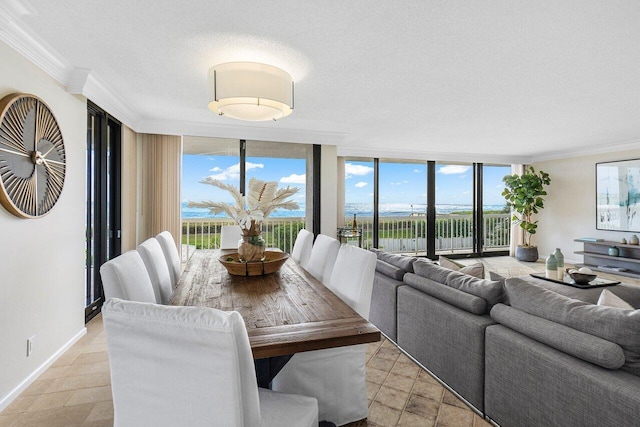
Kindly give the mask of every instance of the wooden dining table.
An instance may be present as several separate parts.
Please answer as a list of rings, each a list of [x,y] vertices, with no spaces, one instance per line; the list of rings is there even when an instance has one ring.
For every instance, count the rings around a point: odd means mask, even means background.
[[[170,304],[186,306],[205,306],[227,311],[238,311],[245,322],[254,359],[261,359],[291,355],[300,352],[375,342],[381,340],[381,333],[375,326],[362,317],[325,286],[307,272],[290,257],[277,273],[250,277],[230,275],[218,259],[224,254],[219,250],[196,250],[188,262],[176,288]]]

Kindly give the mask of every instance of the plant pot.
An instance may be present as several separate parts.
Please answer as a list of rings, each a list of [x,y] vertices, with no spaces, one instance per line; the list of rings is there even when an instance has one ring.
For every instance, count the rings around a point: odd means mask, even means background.
[[[538,259],[538,251],[537,246],[517,246],[515,256],[519,261],[532,262],[536,262]]]
[[[259,234],[257,235],[243,235],[238,244],[238,257],[241,262],[250,262],[263,261],[265,257],[265,248],[266,246],[264,238]]]

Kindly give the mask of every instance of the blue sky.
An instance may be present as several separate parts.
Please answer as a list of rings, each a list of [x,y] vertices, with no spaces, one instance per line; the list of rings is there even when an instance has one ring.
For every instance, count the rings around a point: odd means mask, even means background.
[[[200,201],[207,200],[227,202],[233,202],[229,193],[207,184],[201,184],[200,181],[209,176],[237,187],[239,183],[239,164],[237,156],[183,155],[182,201]],[[277,181],[280,187],[290,186],[299,188],[298,192],[293,199],[299,203],[304,203],[305,199],[306,163],[305,159],[288,159],[248,157],[246,166],[247,172],[247,182],[252,177],[265,181]]]
[[[380,162],[380,203],[426,204],[426,196],[427,186],[426,177],[427,169],[425,163],[402,163]],[[436,204],[456,204],[471,205],[473,198],[473,170],[471,165],[437,164],[436,169]],[[373,197],[373,162],[364,162],[348,161],[345,166],[346,203],[372,203]],[[510,172],[510,166],[485,166],[483,171],[484,175],[484,192],[483,197],[485,205],[504,205],[504,198],[500,195],[504,188],[502,181],[502,177]]]
[[[196,201],[209,200],[230,202],[231,198],[227,193],[212,186],[198,183],[208,175],[220,180],[237,186],[239,182],[239,165],[237,156],[183,155],[183,178],[182,197],[184,201]],[[426,163],[402,163],[380,162],[380,202],[421,205],[426,204]],[[277,181],[280,186],[288,186],[301,188],[295,198],[300,204],[305,202],[305,159],[288,159],[247,157],[247,178],[254,177],[267,181]],[[472,205],[473,173],[471,165],[436,164],[436,204]],[[347,161],[345,167],[346,203],[371,203],[373,199],[373,162]],[[483,171],[484,177],[484,205],[504,205],[504,200],[501,194],[503,188],[502,177],[511,172],[508,166],[485,166]]]

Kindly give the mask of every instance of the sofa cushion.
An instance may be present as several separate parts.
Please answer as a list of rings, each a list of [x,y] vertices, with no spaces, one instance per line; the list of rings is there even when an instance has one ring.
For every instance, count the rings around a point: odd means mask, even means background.
[[[481,279],[484,278],[484,265],[479,262],[467,266],[449,259],[443,256],[439,256],[439,265],[446,268],[450,269],[454,271],[458,271]]]
[[[388,263],[379,259],[378,259],[376,263],[376,271],[384,275],[399,281],[401,280],[406,272],[406,270],[404,270]]]
[[[596,305],[604,306],[613,307],[622,309],[633,310],[634,308],[624,300],[608,290],[604,289],[601,293]]]
[[[453,272],[448,275],[445,281],[445,284],[459,290],[476,296],[482,298],[487,301],[489,309],[494,305],[503,301],[505,297],[504,287],[502,283],[500,282],[476,278],[460,272]]]
[[[576,357],[608,369],[617,369],[624,365],[625,357],[622,348],[618,345],[606,340],[551,321],[525,312],[503,304],[497,304],[491,311],[491,317],[498,322],[537,341]]]
[[[383,251],[376,248],[372,248],[371,251],[375,253],[378,258],[379,259],[386,262],[407,272],[414,272],[413,264],[417,259],[416,257],[394,254]]]
[[[640,310],[621,310],[617,308],[596,305],[563,296],[557,293],[518,279],[508,279],[505,284],[508,299],[511,306],[528,313],[575,329],[617,344],[622,348],[625,356],[625,362],[622,369],[640,376]]]
[[[413,273],[407,273],[404,277],[404,282],[408,285],[424,293],[470,313],[477,314],[484,314],[488,312],[486,301],[481,298],[458,290],[432,280],[425,277],[419,276]]]
[[[505,294],[503,284],[500,282],[481,279],[434,264],[434,263],[419,260],[414,263],[414,269],[416,274],[429,279],[437,283],[442,284],[485,300],[489,309],[496,304],[503,301]]]
[[[448,275],[452,273],[452,270],[440,266],[427,259],[419,259],[413,263],[413,267],[415,274],[432,280],[436,282],[444,284]]]

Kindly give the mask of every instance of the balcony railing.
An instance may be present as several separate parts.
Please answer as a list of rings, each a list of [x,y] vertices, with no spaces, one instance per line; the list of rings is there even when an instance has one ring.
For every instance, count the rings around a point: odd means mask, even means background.
[[[426,253],[426,218],[422,216],[403,216],[401,217],[380,217],[379,222],[379,247],[389,252],[422,254]],[[436,218],[435,247],[437,253],[461,253],[473,251],[473,217],[469,214],[438,214]],[[195,248],[214,249],[219,248],[221,226],[235,224],[232,220],[225,218],[192,218],[182,220],[183,256],[187,259]],[[276,247],[286,252],[291,253],[299,229],[305,228],[306,222],[304,218],[267,218],[263,223],[263,236],[268,247]],[[510,213],[499,214],[484,214],[483,219],[483,251],[507,250],[510,243]],[[371,249],[373,240],[373,217],[358,217],[358,226],[363,228],[363,248]],[[346,218],[345,223],[349,223],[350,218]]]

